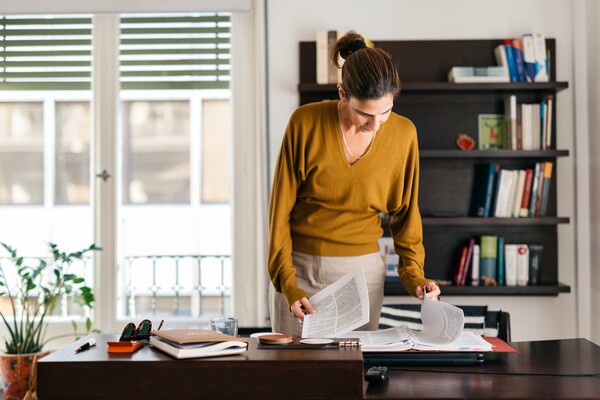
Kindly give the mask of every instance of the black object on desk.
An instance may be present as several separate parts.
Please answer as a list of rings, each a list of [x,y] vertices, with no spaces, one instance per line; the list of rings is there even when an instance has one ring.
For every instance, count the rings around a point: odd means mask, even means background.
[[[440,365],[455,365],[472,366],[482,364],[485,358],[483,353],[471,352],[413,352],[408,351],[404,352],[367,352],[363,353],[364,362],[365,366],[412,366],[419,365],[423,366]]]

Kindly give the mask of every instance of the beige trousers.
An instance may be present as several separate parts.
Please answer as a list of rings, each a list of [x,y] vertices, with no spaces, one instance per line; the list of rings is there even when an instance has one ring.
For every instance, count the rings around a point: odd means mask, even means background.
[[[369,291],[370,321],[357,330],[376,330],[378,327],[383,299],[383,293],[385,277],[385,266],[378,252],[359,256],[337,257],[311,255],[293,251],[293,264],[296,269],[296,280],[300,288],[306,291],[309,298],[327,286],[333,283],[357,266],[362,266]],[[273,332],[285,333],[295,337],[301,337],[302,325],[297,318],[293,316],[285,299],[281,293],[276,292],[272,284],[269,289],[270,307],[270,315]]]

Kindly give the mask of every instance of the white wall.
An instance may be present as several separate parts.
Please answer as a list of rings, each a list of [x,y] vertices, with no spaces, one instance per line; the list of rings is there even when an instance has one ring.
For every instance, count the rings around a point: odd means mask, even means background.
[[[591,192],[590,201],[591,236],[592,260],[600,260],[600,246],[596,246],[600,241],[600,208],[596,206],[600,203],[600,161],[600,137],[597,133],[597,129],[600,125],[600,73],[600,30],[597,25],[600,20],[600,1],[587,0],[587,16],[588,38],[587,46],[588,66],[587,74],[588,82],[588,122],[590,141],[589,145],[590,177],[589,187]],[[592,262],[593,267],[590,272],[591,300],[591,325],[592,334],[590,339],[596,343],[600,343],[600,268],[597,262]]]
[[[298,104],[298,42],[314,40],[316,31],[324,29],[355,30],[374,40],[510,38],[529,32],[541,32],[557,41],[557,80],[569,82],[571,89],[575,77],[573,71],[573,21],[571,0],[506,0],[501,2],[490,0],[419,0],[380,0],[368,2],[361,0],[314,0],[292,1],[267,0],[268,68],[268,106],[270,167],[272,172],[288,117]],[[559,226],[559,280],[572,288],[571,293],[552,297],[444,297],[445,301],[456,304],[487,304],[493,309],[501,309],[511,313],[513,341],[578,337],[576,282],[575,179],[574,157],[558,160],[559,215],[571,217],[571,224]],[[569,89],[558,94],[557,112],[558,148],[574,151],[573,91]],[[388,299],[393,302],[407,302],[407,297]]]

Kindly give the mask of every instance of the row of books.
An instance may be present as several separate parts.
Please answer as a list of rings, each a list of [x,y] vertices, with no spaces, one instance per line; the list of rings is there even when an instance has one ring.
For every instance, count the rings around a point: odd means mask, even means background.
[[[448,73],[448,81],[458,83],[499,82],[548,82],[550,74],[549,67],[549,58],[546,47],[545,36],[539,33],[526,33],[520,37],[512,39],[506,39],[493,50],[497,66],[453,66]]]
[[[531,217],[546,217],[552,178],[553,162],[547,161],[545,162],[537,162],[534,167],[522,169],[501,169],[498,163],[489,163],[475,165],[473,185],[469,215],[476,217],[491,217],[508,218]]]
[[[548,57],[544,35],[540,33],[527,33],[520,37],[512,39],[507,39],[501,44],[495,48],[494,52],[497,64],[506,70],[511,82],[548,82],[550,75]]]
[[[505,100],[505,124],[506,126],[503,144],[503,148],[513,150],[546,150],[551,148],[552,138],[553,96],[551,95],[546,96],[540,103],[518,103],[516,95],[510,95]]]
[[[341,83],[341,69],[334,66],[330,61],[330,54],[331,50],[334,46],[339,38],[343,36],[344,32],[335,30],[319,30],[316,34],[316,78],[318,84],[332,84]],[[340,56],[338,61],[342,66],[343,60]]]
[[[539,244],[506,244],[503,236],[493,235],[483,235],[477,238],[471,238],[468,243],[460,248],[458,260],[453,279],[454,286],[529,286],[540,285],[541,276],[543,245]]]

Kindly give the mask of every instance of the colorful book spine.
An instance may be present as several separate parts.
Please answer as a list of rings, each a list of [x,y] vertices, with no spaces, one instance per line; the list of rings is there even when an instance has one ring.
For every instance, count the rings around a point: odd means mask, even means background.
[[[504,40],[504,46],[508,67],[510,79],[511,83],[512,82],[518,81],[517,67],[516,66],[513,47],[512,40],[506,39],[508,40]]]
[[[533,36],[534,50],[535,66],[535,70],[536,74],[534,78],[535,82],[549,82],[549,72],[547,55],[546,50],[545,36],[540,33],[535,33]]]
[[[515,61],[517,71],[518,81],[523,82],[527,81],[524,59],[523,58],[523,46],[521,38],[517,38],[512,40],[513,50]]]
[[[526,168],[525,183],[524,182],[523,193],[519,215],[521,217],[529,217],[529,206],[531,195],[533,181],[535,173],[534,168]]]
[[[471,201],[469,215],[477,217],[491,217],[492,200],[494,195],[496,171],[499,167],[497,163],[478,164],[474,168],[474,174]]]
[[[455,274],[454,279],[454,285],[456,286],[460,286],[461,284],[461,278],[466,265],[466,261],[468,249],[468,246],[462,246],[459,251],[458,263],[457,265]]]
[[[548,203],[550,195],[550,190],[552,179],[553,162],[548,161],[544,163],[544,169],[542,185],[541,198],[539,210],[539,216],[542,217],[546,216],[547,213]]]
[[[497,275],[496,271],[497,267],[497,236],[493,235],[481,235],[481,247],[480,270],[480,284],[483,286],[497,286]]]
[[[472,267],[473,250],[474,250],[475,243],[475,239],[471,238],[467,247],[467,252],[465,264],[464,268],[461,275],[460,284],[461,286],[465,286],[467,278],[467,276],[469,273],[469,267]]]

